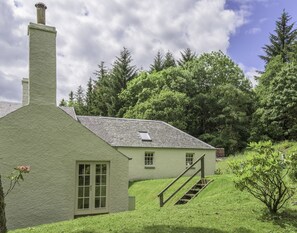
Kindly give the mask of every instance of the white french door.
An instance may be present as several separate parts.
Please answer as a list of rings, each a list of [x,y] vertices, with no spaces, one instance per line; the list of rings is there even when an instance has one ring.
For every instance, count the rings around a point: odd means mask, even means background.
[[[108,212],[108,184],[109,164],[102,162],[77,162],[76,183],[76,203],[75,214],[79,215],[84,214],[90,214],[103,213]]]

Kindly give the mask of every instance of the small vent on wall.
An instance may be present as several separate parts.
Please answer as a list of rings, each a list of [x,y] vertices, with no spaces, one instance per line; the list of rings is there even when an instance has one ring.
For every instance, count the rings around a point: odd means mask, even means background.
[[[152,140],[148,132],[146,131],[139,131],[139,134],[142,141],[152,141]]]

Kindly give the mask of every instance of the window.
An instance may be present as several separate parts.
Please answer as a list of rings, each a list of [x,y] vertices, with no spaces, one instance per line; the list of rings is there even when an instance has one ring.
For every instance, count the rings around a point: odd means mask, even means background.
[[[154,152],[145,152],[145,166],[154,166]]]
[[[108,182],[108,163],[98,162],[79,162],[77,165],[77,183],[76,206],[76,214],[80,215],[83,214],[91,214],[107,212]]]
[[[142,141],[152,141],[152,140],[148,132],[144,131],[139,131],[139,134]]]
[[[186,153],[186,166],[188,167],[193,164],[193,161],[194,153]]]

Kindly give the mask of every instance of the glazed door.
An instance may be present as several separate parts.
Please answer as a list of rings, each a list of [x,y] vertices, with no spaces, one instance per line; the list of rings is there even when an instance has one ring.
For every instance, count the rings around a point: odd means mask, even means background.
[[[76,196],[76,206],[75,211],[77,215],[89,214],[104,213],[108,212],[108,178],[109,171],[108,173],[109,168],[108,163],[98,162],[81,162],[77,164],[77,169]]]

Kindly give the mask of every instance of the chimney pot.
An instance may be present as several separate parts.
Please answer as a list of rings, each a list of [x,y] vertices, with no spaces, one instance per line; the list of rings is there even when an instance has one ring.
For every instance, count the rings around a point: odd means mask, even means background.
[[[46,18],[45,15],[45,11],[47,8],[45,4],[40,2],[38,3],[36,3],[35,6],[37,10],[37,23],[39,24],[43,24],[45,25]]]

